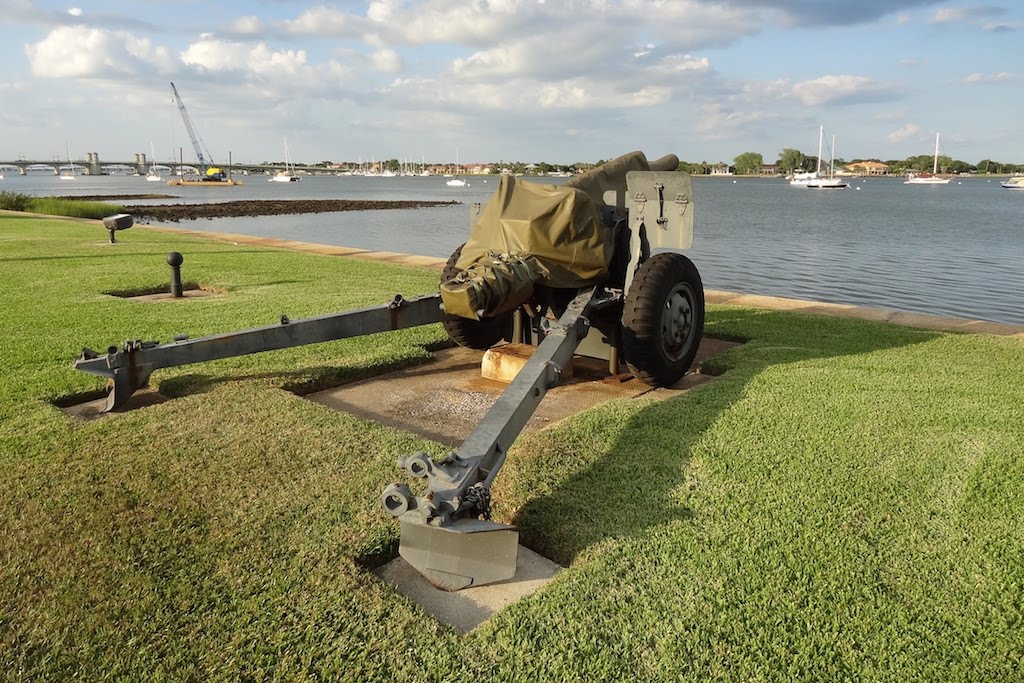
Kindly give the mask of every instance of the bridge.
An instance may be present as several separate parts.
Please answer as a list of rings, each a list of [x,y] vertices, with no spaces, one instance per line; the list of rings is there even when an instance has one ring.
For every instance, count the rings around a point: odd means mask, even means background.
[[[199,175],[199,169],[193,165],[180,165],[178,161],[166,162],[156,162],[149,160],[145,154],[135,154],[135,160],[101,163],[96,153],[89,153],[86,159],[69,163],[65,161],[20,159],[8,161],[0,161],[0,177],[5,173],[22,175],[39,174],[47,174],[58,175],[64,171],[70,170],[74,173],[88,175],[146,175],[152,166],[161,174],[177,173],[179,169],[186,174]],[[258,164],[237,164],[220,168],[230,168],[233,173],[271,173],[287,169],[283,164],[262,165]],[[309,172],[322,171],[322,168],[294,166],[294,168]]]

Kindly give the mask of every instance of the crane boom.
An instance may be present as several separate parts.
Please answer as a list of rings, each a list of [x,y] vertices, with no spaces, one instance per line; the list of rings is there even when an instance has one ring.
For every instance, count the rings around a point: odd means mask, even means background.
[[[205,174],[208,166],[206,157],[204,157],[203,150],[205,146],[195,129],[185,106],[173,82],[170,83],[175,98],[178,109],[185,126],[195,152],[200,168],[200,173]],[[207,156],[209,156],[209,165],[215,164],[207,149]]]

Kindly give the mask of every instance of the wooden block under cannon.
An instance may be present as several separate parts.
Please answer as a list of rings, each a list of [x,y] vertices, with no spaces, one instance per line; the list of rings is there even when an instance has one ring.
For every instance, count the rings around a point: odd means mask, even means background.
[[[531,345],[515,343],[500,346],[489,349],[484,353],[481,365],[481,374],[483,378],[506,383],[510,383],[531,358],[536,348]],[[560,374],[562,381],[573,378],[573,361],[570,360]]]

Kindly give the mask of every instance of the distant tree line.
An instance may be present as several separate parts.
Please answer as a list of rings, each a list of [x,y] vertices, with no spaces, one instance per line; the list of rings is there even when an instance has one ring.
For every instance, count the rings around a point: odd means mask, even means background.
[[[569,164],[555,164],[542,161],[538,162],[508,161],[500,160],[494,164],[495,173],[505,169],[514,174],[532,174],[565,173],[573,174],[587,170],[598,164],[582,162],[576,162]],[[400,172],[403,167],[403,162],[398,159],[390,159],[375,163],[383,171]],[[337,164],[354,168],[358,166],[358,162],[334,162],[327,159],[318,163],[307,166],[329,168]],[[423,163],[415,161],[406,161],[404,166],[409,167],[452,165],[445,162],[433,162]],[[274,164],[282,166],[284,162],[263,162],[264,165]],[[296,161],[296,165],[306,167],[307,165]],[[469,166],[476,165],[472,162]]]
[[[938,157],[939,172],[960,174],[973,173],[1006,175],[1024,173],[1024,164],[1007,163],[986,159],[973,164],[942,155]],[[495,172],[505,169],[514,174],[582,173],[609,160],[601,159],[595,163],[579,162],[568,164],[558,164],[545,162],[499,161],[494,164]],[[869,161],[887,164],[890,174],[902,175],[910,171],[931,171],[933,164],[933,155],[919,155],[903,159],[889,160],[856,158],[849,161],[839,158],[835,159],[834,165],[838,168],[855,163]],[[781,151],[775,163],[779,173],[790,174],[796,171],[808,171],[816,169],[818,160],[815,155],[805,155],[797,149],[787,148]],[[763,156],[755,152],[744,152],[733,159],[730,169],[734,173],[744,175],[759,175],[765,164]],[[714,167],[724,165],[716,163],[681,161],[678,169],[694,175],[710,175]],[[396,172],[402,169],[402,162],[396,158],[380,162],[381,169]],[[299,162],[295,165],[306,167],[329,167],[336,163],[326,160],[315,164],[307,165]],[[275,165],[284,166],[284,161],[276,162],[263,162],[264,165]],[[356,162],[340,162],[351,167],[357,166]],[[823,159],[821,165],[826,166],[829,160]],[[415,167],[419,163],[406,162]]]
[[[1006,175],[1024,173],[1024,164],[1002,163],[987,158],[973,165],[941,154],[938,158],[939,172],[961,174],[974,173]],[[834,162],[837,168],[860,162],[870,161],[887,164],[890,174],[902,175],[910,171],[929,171],[933,168],[934,155],[919,155],[901,159],[862,159],[858,158],[847,161],[838,157]],[[781,151],[775,164],[780,173],[789,174],[800,171],[810,171],[817,168],[818,160],[817,156],[804,154],[797,149],[787,148]],[[765,164],[763,156],[755,152],[744,152],[733,159],[730,169],[736,174],[747,175],[760,174]],[[710,174],[716,164],[710,164],[706,161],[696,162],[685,162],[680,163],[680,169],[694,175]],[[822,159],[823,167],[829,164],[828,160]]]

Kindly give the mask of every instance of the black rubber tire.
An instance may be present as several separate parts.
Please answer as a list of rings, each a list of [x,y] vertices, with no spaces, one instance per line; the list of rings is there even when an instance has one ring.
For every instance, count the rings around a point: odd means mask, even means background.
[[[442,325],[451,338],[460,346],[467,348],[479,350],[487,350],[503,339],[510,329],[511,313],[507,313],[494,318],[486,318],[479,320],[474,320],[453,315],[446,315],[442,321]],[[445,265],[441,278],[442,283],[452,279],[459,271],[456,265],[459,259],[464,245],[460,245],[450,257]]]
[[[622,349],[623,359],[634,376],[652,386],[671,386],[680,380],[694,361],[702,336],[704,320],[704,291],[699,273],[693,263],[685,256],[675,253],[658,253],[646,260],[635,274],[624,303],[622,318]]]

